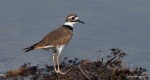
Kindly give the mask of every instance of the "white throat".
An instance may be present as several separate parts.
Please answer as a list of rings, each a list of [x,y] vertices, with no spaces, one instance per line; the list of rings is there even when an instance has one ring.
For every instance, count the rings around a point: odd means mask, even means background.
[[[64,25],[67,25],[73,27],[73,25],[77,22],[65,22]]]

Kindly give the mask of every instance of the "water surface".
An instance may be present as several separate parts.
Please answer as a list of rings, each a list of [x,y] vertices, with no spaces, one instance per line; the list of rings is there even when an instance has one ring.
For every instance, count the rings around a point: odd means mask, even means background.
[[[56,1],[44,0],[1,0],[0,3],[0,73],[11,69],[15,69],[24,63],[30,62],[34,65],[40,64],[41,65],[48,64],[52,64],[52,56],[51,52],[40,50],[32,51],[27,54],[20,53],[22,49],[31,45],[37,42],[42,38],[49,32],[54,29],[63,24],[65,20],[63,19],[70,13],[77,13],[81,20],[85,21],[86,23],[85,25],[81,24],[76,24],[74,28],[74,35],[72,41],[68,45],[63,51],[61,55],[61,59],[66,56],[70,58],[75,58],[75,57],[87,59],[91,58],[97,50],[102,50],[102,57],[108,55],[110,51],[108,50],[111,48],[119,48],[129,54],[125,59],[128,64],[133,64],[130,66],[142,66],[150,70],[150,60],[149,56],[150,56],[149,52],[150,48],[149,44],[150,42],[150,22],[149,24],[150,18],[150,1],[146,0],[93,0],[79,1],[75,0],[73,1],[69,0],[65,1],[55,0]]]

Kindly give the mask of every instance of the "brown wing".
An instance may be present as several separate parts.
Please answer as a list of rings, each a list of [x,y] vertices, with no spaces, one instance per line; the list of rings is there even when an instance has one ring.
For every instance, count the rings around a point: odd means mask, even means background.
[[[52,45],[53,46],[67,44],[71,39],[73,34],[71,30],[65,27],[60,27],[55,30],[46,35],[40,42],[35,45],[35,48],[43,48],[45,46]]]

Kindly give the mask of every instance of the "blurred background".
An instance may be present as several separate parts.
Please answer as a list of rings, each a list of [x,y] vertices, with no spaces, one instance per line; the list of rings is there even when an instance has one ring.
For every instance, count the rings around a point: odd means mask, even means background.
[[[65,21],[65,17],[70,13],[74,13],[78,15],[80,19],[84,21],[87,24],[76,24],[74,27],[74,35],[71,41],[68,45],[63,51],[61,55],[61,61],[64,57],[68,57],[70,59],[76,58],[83,59],[89,59],[94,60],[93,56],[97,57],[96,56],[96,51],[101,49],[102,53],[99,57],[104,57],[110,54],[110,50],[108,49],[114,48],[118,48],[129,54],[125,58],[126,63],[132,67],[141,66],[149,70],[150,70],[150,44],[149,46],[150,40],[150,1],[148,0],[53,0],[55,1],[47,0],[0,0],[0,72],[9,71],[7,70],[19,68],[22,64],[30,62],[33,66],[38,64],[42,65],[46,64],[53,65],[52,60],[52,52],[42,50],[38,50],[32,51],[26,54],[21,53],[21,50],[26,47],[30,46],[35,43],[42,39],[45,35],[54,29],[62,25]]]

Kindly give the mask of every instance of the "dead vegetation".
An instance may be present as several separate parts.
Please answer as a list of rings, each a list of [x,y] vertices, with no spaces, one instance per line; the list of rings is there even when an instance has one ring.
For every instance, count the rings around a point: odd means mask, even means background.
[[[19,69],[7,71],[5,74],[5,76],[1,76],[0,79],[1,80],[8,80],[6,79],[17,80],[19,79],[24,80],[148,80],[148,74],[146,73],[146,69],[139,67],[138,67],[135,69],[130,69],[128,66],[127,68],[125,64],[123,61],[124,56],[126,56],[126,53],[119,49],[114,49],[111,49],[111,54],[107,56],[106,60],[103,59],[105,58],[100,58],[96,61],[84,60],[78,60],[78,58],[76,58],[72,60],[68,60],[66,56],[60,65],[61,67],[61,68],[65,73],[64,75],[55,73],[52,66],[45,65],[43,68],[39,68],[39,66],[31,66],[30,63],[22,65]]]

